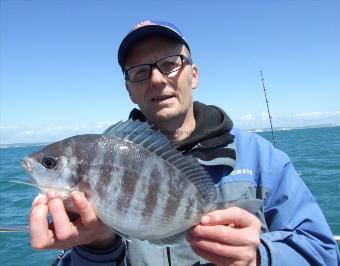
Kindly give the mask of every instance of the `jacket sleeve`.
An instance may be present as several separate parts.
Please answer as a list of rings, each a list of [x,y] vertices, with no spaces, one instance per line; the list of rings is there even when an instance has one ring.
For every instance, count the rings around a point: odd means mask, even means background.
[[[276,181],[268,198],[265,203],[264,210],[265,217],[269,231],[261,235],[260,256],[261,254],[261,265],[339,265],[339,250],[329,227],[322,212],[308,188],[296,172],[289,160],[283,167],[279,175],[275,177]]]
[[[63,256],[59,256],[56,262],[52,265],[59,266],[127,266],[126,255],[126,246],[124,241],[120,237],[115,246],[109,250],[98,252],[86,248],[81,246],[74,247],[68,250],[65,250]]]

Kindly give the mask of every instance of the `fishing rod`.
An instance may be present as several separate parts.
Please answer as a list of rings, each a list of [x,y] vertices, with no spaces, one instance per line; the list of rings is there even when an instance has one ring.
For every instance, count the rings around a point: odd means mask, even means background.
[[[260,70],[260,72],[262,83],[264,93],[267,107],[268,114],[270,123],[272,138],[274,147],[276,147],[275,137],[273,128],[272,123],[272,117],[270,113],[269,107],[269,103],[266,92],[266,88],[264,82],[263,73],[262,75],[262,70]]]

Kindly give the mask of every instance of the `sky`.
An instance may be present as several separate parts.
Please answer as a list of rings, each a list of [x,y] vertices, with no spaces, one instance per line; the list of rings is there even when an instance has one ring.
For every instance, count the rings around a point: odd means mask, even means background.
[[[53,141],[78,134],[99,133],[114,122],[126,119],[131,109],[135,107],[131,102],[125,88],[123,76],[117,62],[117,51],[121,40],[138,21],[146,19],[164,20],[175,24],[181,31],[189,43],[194,63],[198,66],[200,78],[199,86],[194,92],[194,99],[223,108],[234,121],[235,126],[248,129],[269,128],[269,123],[260,74],[262,69],[274,127],[291,127],[324,124],[340,125],[340,1],[199,1],[155,1],[33,1],[1,0],[0,119],[0,144]]]

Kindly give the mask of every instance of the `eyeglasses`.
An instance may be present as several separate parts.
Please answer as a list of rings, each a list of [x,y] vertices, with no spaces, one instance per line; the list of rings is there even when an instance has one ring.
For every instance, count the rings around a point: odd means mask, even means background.
[[[192,59],[183,55],[173,55],[161,59],[152,64],[143,64],[132,67],[124,70],[125,80],[132,82],[138,82],[146,80],[151,77],[152,69],[155,67],[163,74],[169,77],[169,74],[177,71],[183,68],[184,63],[192,64]]]

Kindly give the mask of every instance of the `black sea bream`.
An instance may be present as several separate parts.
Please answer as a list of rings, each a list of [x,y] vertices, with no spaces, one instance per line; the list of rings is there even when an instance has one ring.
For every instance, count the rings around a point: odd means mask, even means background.
[[[159,132],[153,131],[148,124],[137,121],[128,120],[114,125],[102,134],[79,135],[54,143],[35,153],[23,159],[22,164],[26,171],[43,191],[48,188],[70,193],[74,190],[84,192],[94,208],[101,221],[110,226],[118,233],[124,236],[150,241],[155,244],[164,245],[176,243],[186,230],[198,223],[203,214],[215,209],[216,191],[211,178],[204,169],[194,158],[183,155],[173,148],[167,138]]]

